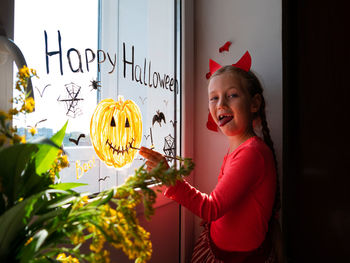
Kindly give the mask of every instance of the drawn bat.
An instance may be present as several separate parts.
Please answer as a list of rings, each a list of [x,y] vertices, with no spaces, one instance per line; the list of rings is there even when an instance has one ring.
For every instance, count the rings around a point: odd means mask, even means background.
[[[169,121],[172,123],[173,127],[175,127],[176,121],[175,122],[172,120]]]
[[[145,139],[148,140],[148,139],[150,136],[151,135],[146,135],[148,136],[144,135]]]
[[[43,119],[39,121],[33,126],[35,127],[31,126],[26,126],[30,128],[35,128],[36,129],[38,124],[47,120],[48,119]]]
[[[164,113],[159,111],[160,110],[157,110],[157,114],[153,116],[152,123],[153,126],[155,122],[158,122],[161,128],[161,121],[163,120],[165,124],[166,122]]]
[[[140,101],[141,99],[142,104],[144,104],[146,99],[148,98],[146,96],[143,100],[139,95]]]
[[[101,178],[97,181],[104,181],[108,178],[111,178],[108,176],[103,177],[105,178]]]
[[[229,48],[232,43],[233,42],[227,41],[224,45],[219,48],[219,52],[222,53],[224,51],[229,51]]]
[[[47,121],[47,119],[43,119],[39,121],[35,124],[35,126],[36,128],[39,123]]]
[[[79,141],[81,138],[85,138],[86,137],[85,134],[80,134],[78,138],[77,139],[69,138],[69,142],[70,141],[76,144],[77,146],[79,142]]]
[[[44,92],[47,87],[51,86],[51,84],[47,84],[44,88],[42,92],[40,92],[40,91],[36,86],[34,87],[38,90],[40,97],[43,97]]]

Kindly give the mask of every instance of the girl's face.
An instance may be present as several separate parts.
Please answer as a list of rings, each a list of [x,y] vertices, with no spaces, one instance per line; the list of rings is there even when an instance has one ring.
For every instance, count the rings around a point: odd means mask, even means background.
[[[210,80],[208,88],[209,100],[209,106],[210,112],[214,120],[223,133],[227,136],[242,136],[249,135],[253,133],[252,123],[253,119],[253,113],[258,111],[260,106],[260,96],[256,95],[252,99],[245,87],[243,82],[240,77],[231,73],[224,73],[214,77]]]

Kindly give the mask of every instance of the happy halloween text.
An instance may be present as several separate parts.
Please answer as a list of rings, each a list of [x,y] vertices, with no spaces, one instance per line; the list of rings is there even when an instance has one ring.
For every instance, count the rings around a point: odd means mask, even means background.
[[[135,50],[134,46],[131,46],[131,52],[127,52],[125,43],[123,41],[123,52],[122,59],[123,77],[126,78],[131,75],[131,81],[137,82],[141,85],[147,86],[150,88],[158,88],[158,87],[169,90],[171,92],[179,93],[179,89],[178,80],[168,74],[162,74],[158,72],[152,72],[152,63],[145,58],[144,60],[143,67],[135,63]],[[89,48],[84,49],[84,63],[80,51],[74,48],[70,48],[66,53],[68,63],[70,70],[74,73],[84,73],[85,67],[87,72],[89,72],[89,65],[95,61],[99,73],[101,69],[101,64],[105,63],[109,63],[112,69],[107,73],[111,74],[114,72],[117,65],[116,56],[116,52],[112,56],[109,52],[99,49],[95,52]],[[46,70],[48,75],[50,72],[50,57],[58,54],[59,58],[60,74],[63,75],[63,62],[62,39],[60,31],[58,31],[58,50],[53,51],[49,51],[48,44],[48,39],[47,32],[44,30],[45,46]]]

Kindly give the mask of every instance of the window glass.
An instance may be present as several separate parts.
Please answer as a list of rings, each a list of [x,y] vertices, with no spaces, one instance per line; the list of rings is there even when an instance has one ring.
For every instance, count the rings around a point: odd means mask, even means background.
[[[36,106],[35,112],[23,118],[15,119],[14,123],[21,133],[26,133],[28,139],[33,138],[27,131],[28,126],[37,126],[38,132],[33,139],[41,136],[50,137],[68,121],[68,125],[64,142],[64,148],[68,155],[70,166],[61,172],[61,182],[77,182],[88,183],[88,186],[80,187],[76,190],[94,192],[120,184],[145,161],[137,154],[132,164],[119,169],[106,165],[96,154],[90,140],[91,136],[102,136],[98,134],[90,135],[90,120],[98,102],[106,98],[117,100],[119,95],[134,101],[141,110],[143,129],[141,145],[154,148],[169,157],[171,163],[172,157],[179,154],[180,110],[181,83],[179,73],[179,11],[174,9],[174,1],[166,0],[73,0],[15,0],[15,42],[22,51],[30,68],[36,69],[40,79],[33,79],[33,87]]]
[[[102,65],[106,68],[101,72],[102,98],[115,97],[122,94],[125,99],[132,99],[141,109],[143,121],[143,136],[141,145],[148,147],[154,146],[156,150],[168,156],[176,156],[175,151],[177,147],[175,131],[179,130],[180,119],[180,76],[176,67],[180,54],[174,49],[179,46],[174,33],[179,26],[175,20],[176,13],[174,7],[174,1],[166,0],[139,1],[133,0],[125,0],[113,1],[102,1],[101,10],[101,48],[109,51],[112,55],[116,54],[119,68],[116,74],[110,74],[111,66],[107,64]],[[122,183],[128,175],[143,163],[142,158],[137,157],[130,168],[117,171],[117,182]],[[170,163],[173,160],[169,158]]]
[[[98,171],[99,163],[91,146],[89,130],[90,119],[97,102],[99,90],[94,88],[93,83],[98,80],[97,62],[91,61],[94,53],[98,50],[98,0],[15,0],[15,32],[14,41],[24,54],[28,67],[36,69],[39,79],[32,78],[36,107],[34,113],[19,118],[14,120],[14,125],[18,127],[19,132],[26,135],[28,141],[41,137],[50,137],[62,127],[68,119],[68,124],[64,141],[64,146],[70,160],[70,167],[64,170],[62,174],[62,181],[77,181],[90,184],[79,189],[82,191],[90,191],[95,192],[99,190],[99,185],[95,179],[99,177]],[[33,138],[27,131],[28,126],[36,126],[38,132]],[[94,179],[85,177],[88,173],[81,173],[85,170],[79,167],[84,167]],[[94,163],[93,169],[87,169],[88,164]]]

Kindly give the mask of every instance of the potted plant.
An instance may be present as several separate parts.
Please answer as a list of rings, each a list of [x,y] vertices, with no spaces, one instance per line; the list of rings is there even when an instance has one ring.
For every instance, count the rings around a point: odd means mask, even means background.
[[[124,253],[137,262],[146,262],[151,258],[152,246],[149,233],[139,225],[135,208],[139,203],[143,203],[145,215],[148,219],[154,212],[153,206],[157,195],[151,184],[171,185],[190,173],[195,168],[191,159],[180,159],[179,169],[172,167],[166,171],[162,165],[149,172],[142,166],[120,186],[92,195],[77,192],[72,189],[83,184],[75,183],[55,183],[57,177],[62,169],[69,165],[68,160],[61,146],[65,133],[67,122],[51,139],[45,138],[35,142],[26,143],[25,137],[17,135],[17,130],[10,125],[14,115],[31,113],[35,105],[34,100],[25,93],[28,79],[36,76],[35,70],[24,67],[19,72],[17,76],[16,88],[21,94],[12,100],[16,106],[7,112],[0,111],[0,262],[110,262],[109,253],[103,246],[107,242],[117,249],[122,249]],[[29,133],[34,134],[36,128],[31,128]],[[89,249],[82,249],[85,245]]]

